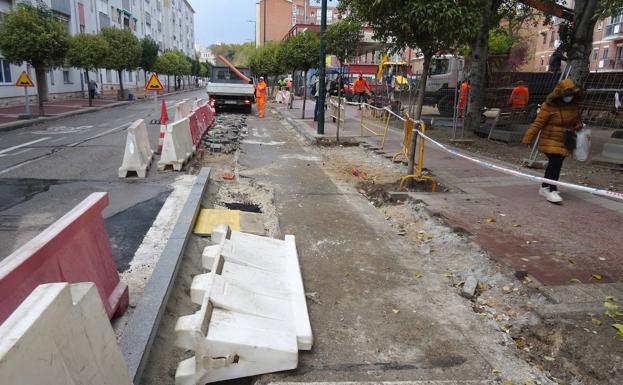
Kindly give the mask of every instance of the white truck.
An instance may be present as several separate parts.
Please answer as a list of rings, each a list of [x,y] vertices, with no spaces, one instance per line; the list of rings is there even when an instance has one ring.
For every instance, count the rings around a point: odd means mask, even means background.
[[[437,107],[441,116],[451,117],[453,113],[455,94],[455,89],[459,83],[463,81],[464,77],[464,58],[452,55],[440,55],[434,57],[431,62],[428,79],[427,80],[424,104]],[[417,58],[414,64],[413,73],[422,73],[423,58]]]
[[[255,87],[253,83],[243,79],[230,68],[226,66],[221,67],[217,66],[213,66],[210,80],[206,89],[210,101],[217,111],[227,107],[233,107],[242,108],[246,113],[250,113],[255,99]],[[247,68],[238,68],[237,71],[250,78],[250,70]]]

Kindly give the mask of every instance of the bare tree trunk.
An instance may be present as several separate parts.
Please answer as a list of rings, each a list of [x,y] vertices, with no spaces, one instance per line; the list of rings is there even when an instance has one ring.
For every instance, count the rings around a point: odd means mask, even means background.
[[[421,117],[424,100],[425,93],[428,74],[431,61],[432,57],[432,53],[425,52],[421,80],[419,84],[419,88],[416,101],[414,119],[418,121]],[[418,136],[414,131],[410,145],[408,164],[408,170],[407,175],[413,175],[415,167],[415,153]]]
[[[120,93],[118,97],[119,100],[124,100],[124,96],[123,79],[123,70],[117,70],[118,74],[119,81],[120,87]]]
[[[39,110],[39,116],[43,116],[45,114],[44,107],[44,101],[47,101],[47,85],[46,72],[46,68],[42,66],[34,66],[37,85],[38,98]]]
[[[92,101],[90,85],[90,80],[89,71],[87,68],[85,71],[88,95],[89,105],[89,107],[92,107]]]
[[[496,16],[502,0],[482,0],[483,21],[471,46],[472,52],[472,64],[470,72],[470,87],[468,109],[463,126],[472,132],[480,126],[480,116],[485,99],[487,72],[488,44],[488,39],[490,28],[498,21]]]
[[[303,96],[302,115],[302,119],[305,119],[306,98],[307,96],[307,74],[308,70],[304,71],[304,81]]]
[[[569,76],[578,86],[583,86],[589,73],[589,60],[592,49],[593,35],[594,28],[596,21],[594,15],[598,4],[598,0],[576,0],[574,7],[574,19],[573,23],[571,44],[568,50],[568,60],[567,65],[571,67]]]

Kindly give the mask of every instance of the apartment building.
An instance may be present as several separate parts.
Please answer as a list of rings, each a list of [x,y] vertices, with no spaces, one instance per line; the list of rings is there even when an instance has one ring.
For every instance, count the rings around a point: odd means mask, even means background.
[[[190,56],[194,56],[194,11],[187,0],[45,0],[45,2],[65,24],[70,35],[81,33],[96,33],[103,27],[129,28],[139,39],[150,35],[159,45],[161,51],[178,49]],[[50,70],[47,75],[49,98],[52,99],[82,96],[87,88],[84,72],[79,69],[67,67]],[[26,70],[34,81],[34,70],[24,65],[9,64],[0,53],[0,104],[20,103],[23,97],[23,88],[14,86],[14,82],[22,71]],[[101,92],[112,93],[119,88],[119,79],[116,71],[101,69],[90,73],[90,79],[96,79]],[[145,80],[142,71],[123,71],[123,85],[128,89],[141,90]],[[0,0],[0,14],[8,12],[20,1],[17,0]],[[31,88],[30,94],[36,95],[36,88]]]
[[[291,29],[297,25],[320,25],[321,21],[321,4],[320,0],[261,0],[256,3],[256,46],[260,46],[270,41],[280,41],[286,37]],[[336,9],[339,0],[328,0],[327,23],[330,24],[338,19],[338,13]]]

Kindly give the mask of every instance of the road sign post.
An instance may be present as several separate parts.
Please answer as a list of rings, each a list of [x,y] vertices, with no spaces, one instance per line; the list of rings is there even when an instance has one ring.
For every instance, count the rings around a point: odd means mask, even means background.
[[[15,84],[16,86],[24,88],[25,100],[25,118],[28,119],[32,118],[30,107],[28,91],[28,87],[34,87],[33,83],[29,77],[26,71],[23,71],[18,78]]]
[[[325,112],[324,110],[326,93],[325,84],[326,69],[325,46],[325,36],[327,21],[327,0],[322,0],[321,11],[320,47],[319,79],[319,82],[317,86],[319,92],[316,109],[318,122],[317,123],[317,133],[320,135],[324,135],[324,126]]]
[[[149,92],[149,91],[153,91],[154,93],[154,103],[156,110],[158,107],[158,92],[164,90],[164,88],[162,84],[155,73],[152,73],[152,74],[144,89]]]

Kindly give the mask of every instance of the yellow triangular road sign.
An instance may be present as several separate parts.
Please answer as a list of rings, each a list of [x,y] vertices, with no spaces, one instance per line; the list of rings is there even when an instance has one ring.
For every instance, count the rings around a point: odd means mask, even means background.
[[[27,71],[23,71],[18,78],[15,84],[16,86],[27,87],[34,87],[33,83],[26,72]]]
[[[145,90],[150,91],[160,91],[164,90],[164,88],[162,84],[159,80],[155,73],[153,73],[150,78],[146,86],[145,85]]]

